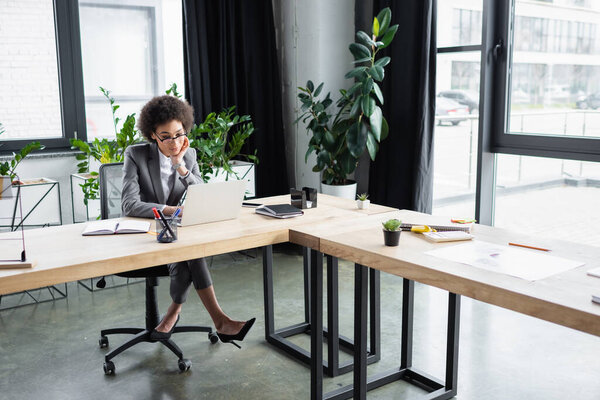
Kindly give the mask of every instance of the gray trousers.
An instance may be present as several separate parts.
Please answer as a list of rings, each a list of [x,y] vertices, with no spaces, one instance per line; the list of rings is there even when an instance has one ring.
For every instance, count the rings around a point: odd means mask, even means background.
[[[168,264],[171,279],[170,288],[170,292],[173,302],[178,304],[182,304],[186,301],[188,290],[192,281],[196,290],[204,289],[212,285],[212,279],[206,261],[201,258]]]

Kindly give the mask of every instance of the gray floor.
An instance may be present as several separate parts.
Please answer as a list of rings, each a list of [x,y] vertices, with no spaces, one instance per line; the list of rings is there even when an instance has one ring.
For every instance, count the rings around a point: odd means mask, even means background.
[[[75,283],[69,283],[69,298],[0,312],[0,399],[308,399],[310,393],[309,370],[265,343],[261,259],[247,259],[237,254],[215,259],[211,268],[220,305],[232,316],[239,319],[257,318],[257,322],[239,350],[231,345],[209,343],[205,334],[184,333],[173,337],[193,364],[192,370],[179,374],[175,355],[158,344],[141,344],[115,358],[116,376],[105,376],[102,370],[103,356],[107,350],[98,348],[99,329],[109,327],[143,325],[144,284],[136,284],[91,293]],[[578,332],[475,301],[463,297],[460,344],[458,399],[600,399],[600,338]],[[416,284],[414,366],[439,378],[444,375],[446,292]],[[301,321],[303,315],[301,257],[288,253],[275,253],[275,296],[276,328]],[[369,367],[369,374],[399,366],[401,279],[382,274],[382,360]],[[343,334],[352,337],[353,269],[349,263],[340,263],[340,325]],[[372,399],[419,398],[424,392],[399,382],[369,393]],[[195,294],[184,307],[180,324],[209,324],[209,318]],[[341,377],[325,379],[325,391],[332,390],[351,381],[351,373]],[[167,280],[163,280],[159,290],[159,299],[163,312],[169,302]],[[308,348],[308,336],[300,335],[293,340]],[[115,336],[110,339],[112,348],[123,341],[124,337]],[[2,299],[3,306],[19,298],[11,296]]]

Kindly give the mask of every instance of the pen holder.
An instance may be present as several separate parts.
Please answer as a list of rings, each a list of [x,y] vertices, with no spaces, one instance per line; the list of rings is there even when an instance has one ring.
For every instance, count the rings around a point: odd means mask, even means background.
[[[303,187],[301,191],[294,188],[290,188],[291,200],[291,205],[297,208],[302,209],[317,208],[317,190],[313,188]]]
[[[171,229],[172,233],[167,229],[163,221],[159,218],[155,218],[156,223],[157,241],[160,243],[170,243],[177,240],[177,234],[178,224],[181,220],[180,216],[175,218],[165,218]]]

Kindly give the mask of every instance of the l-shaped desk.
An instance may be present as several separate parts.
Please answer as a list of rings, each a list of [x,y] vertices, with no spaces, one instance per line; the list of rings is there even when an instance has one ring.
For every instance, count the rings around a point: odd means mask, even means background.
[[[402,233],[399,247],[384,247],[380,222],[389,218],[401,218],[404,222],[434,223],[440,220],[428,215],[374,205],[368,210],[356,210],[354,201],[339,199],[319,194],[318,208],[305,210],[305,216],[288,219],[275,219],[258,215],[251,209],[243,209],[238,219],[190,227],[180,228],[178,241],[167,245],[156,243],[155,237],[148,234],[81,237],[82,225],[69,225],[25,231],[28,258],[37,261],[35,268],[0,270],[0,295],[167,263],[260,247],[265,249],[262,263],[270,263],[271,246],[278,243],[293,242],[310,249],[310,283],[306,288],[310,308],[311,358],[311,398],[366,398],[366,391],[401,378],[428,390],[427,398],[445,399],[456,395],[460,301],[461,295],[595,335],[600,337],[600,306],[591,302],[589,296],[600,288],[598,279],[586,275],[586,271],[600,266],[600,252],[598,248],[551,240],[538,240],[539,244],[551,249],[553,255],[585,262],[585,265],[534,282],[438,258],[425,254],[428,250],[455,245],[451,243],[430,243],[409,232]],[[323,340],[323,254],[355,262],[354,384],[326,394],[322,392],[323,366],[322,352]],[[392,371],[373,377],[367,377],[367,285],[369,268],[373,271],[381,271],[403,277],[401,365]],[[414,281],[440,288],[449,292],[448,330],[445,381],[440,381],[412,367],[412,314]],[[523,235],[496,228],[476,225],[473,229],[474,239],[503,245],[523,239]],[[266,204],[289,203],[289,195],[256,200]],[[1,240],[15,233],[0,234]],[[265,306],[269,307],[265,293]]]

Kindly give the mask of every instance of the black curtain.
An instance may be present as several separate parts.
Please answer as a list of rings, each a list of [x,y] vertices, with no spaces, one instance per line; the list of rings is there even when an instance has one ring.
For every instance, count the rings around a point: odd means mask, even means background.
[[[256,196],[278,195],[289,192],[285,160],[281,92],[272,4],[270,0],[254,1],[232,0],[183,0],[185,81],[186,97],[195,110],[196,121],[202,121],[208,113],[221,111],[224,107],[236,105],[238,114],[250,114],[256,129],[244,151],[258,150],[259,163],[256,168]]]
[[[392,12],[392,24],[399,24],[399,29],[391,45],[382,51],[391,57],[391,63],[386,69],[386,75],[382,89],[385,101],[382,112],[389,125],[389,136],[381,145],[375,161],[370,167],[369,178],[369,193],[373,202],[395,207],[430,213],[432,208],[433,172],[433,143],[435,92],[436,54],[436,23],[435,0],[406,1],[374,0],[373,9],[375,16],[383,8],[390,7]]]

